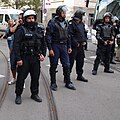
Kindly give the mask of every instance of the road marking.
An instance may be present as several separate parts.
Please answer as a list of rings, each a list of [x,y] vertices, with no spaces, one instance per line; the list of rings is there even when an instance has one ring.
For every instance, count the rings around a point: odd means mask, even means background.
[[[97,57],[95,56],[90,56],[89,58],[95,59]]]
[[[0,74],[0,78],[4,78],[5,76]]]
[[[50,64],[47,64],[49,65],[45,65],[48,67],[50,67]]]

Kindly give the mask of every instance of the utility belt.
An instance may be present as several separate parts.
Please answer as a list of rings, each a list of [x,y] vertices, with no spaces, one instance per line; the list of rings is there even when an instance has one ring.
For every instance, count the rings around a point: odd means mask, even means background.
[[[113,40],[110,38],[104,38],[103,40],[108,42],[108,43]]]
[[[34,56],[38,56],[38,52],[33,48],[25,47],[25,49],[21,51],[21,55],[27,55]]]
[[[110,38],[104,38],[103,41],[107,42],[107,45],[110,46],[112,45],[108,44],[113,40]],[[103,42],[103,44],[104,44],[104,43]]]
[[[57,44],[66,45],[67,44],[67,40],[63,40],[65,41],[52,41],[53,44]]]

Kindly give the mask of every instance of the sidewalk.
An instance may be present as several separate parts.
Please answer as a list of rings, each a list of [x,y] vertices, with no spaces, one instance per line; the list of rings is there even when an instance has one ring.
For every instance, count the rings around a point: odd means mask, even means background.
[[[9,76],[8,69],[8,65],[7,60],[1,51],[0,52],[0,107],[4,98],[7,87],[7,83]]]

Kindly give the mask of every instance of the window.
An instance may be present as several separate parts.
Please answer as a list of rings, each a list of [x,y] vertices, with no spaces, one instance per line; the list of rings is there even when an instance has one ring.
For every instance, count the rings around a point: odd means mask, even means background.
[[[3,14],[0,14],[0,23],[2,23],[3,19]]]
[[[5,15],[5,20],[8,24],[8,22],[10,19],[8,15]]]
[[[18,20],[18,18],[19,14],[10,14],[12,20],[13,19],[14,21]]]
[[[89,16],[89,25],[92,25],[94,21],[94,14],[90,13]]]

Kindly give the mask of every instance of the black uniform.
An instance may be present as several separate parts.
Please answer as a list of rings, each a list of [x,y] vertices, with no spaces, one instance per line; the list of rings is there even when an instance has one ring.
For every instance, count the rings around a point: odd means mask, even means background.
[[[87,80],[82,77],[83,72],[84,58],[85,56],[83,43],[86,42],[87,39],[85,33],[85,27],[83,23],[82,22],[78,23],[77,24],[76,20],[72,19],[74,20],[72,20],[69,22],[69,26],[71,38],[72,53],[70,55],[70,69],[72,72],[72,70],[74,63],[75,59],[76,61],[76,66],[77,80],[84,80],[82,81],[87,82]]]
[[[111,47],[111,54],[110,63],[112,64],[116,64],[113,59],[115,54],[115,39],[118,33],[119,33],[119,29],[118,25],[113,25],[114,35],[114,42],[112,46]]]
[[[30,72],[31,80],[31,87],[30,87],[32,95],[37,95],[39,91],[39,81],[40,69],[40,65],[39,56],[37,55],[41,54],[45,56],[46,54],[46,44],[44,38],[44,32],[42,28],[35,26],[37,27],[33,30],[26,28],[28,27],[22,26],[21,29],[18,29],[15,34],[15,37],[14,48],[17,61],[23,60],[23,64],[22,66],[18,66],[17,70],[18,70],[17,82],[16,83],[16,88],[15,92],[17,96],[20,96],[22,94],[23,90],[24,81]]]
[[[75,90],[75,86],[74,88],[73,84],[70,79],[70,65],[68,51],[71,50],[71,46],[68,32],[68,23],[66,19],[65,20],[65,16],[61,16],[62,11],[65,15],[66,13],[66,8],[63,4],[62,6],[59,6],[56,10],[56,12],[57,16],[53,18],[53,19],[49,21],[46,31],[46,38],[49,51],[50,52],[54,52],[54,55],[51,55],[50,53],[50,75],[51,83],[50,88],[55,91],[57,90],[56,77],[56,70],[58,63],[59,57],[61,62],[62,63],[63,71],[65,82],[65,87],[69,89]]]
[[[110,61],[111,45],[110,46],[109,42],[114,40],[112,39],[113,33],[113,26],[111,24],[107,23],[108,24],[102,23],[103,24],[99,24],[96,28],[97,32],[96,34],[96,37],[98,41],[97,49],[96,54],[97,56],[95,60],[93,69],[93,73],[94,75],[94,71],[96,76],[96,70],[97,72],[100,61],[101,59],[104,63],[104,68],[105,66],[104,72],[112,73],[113,71],[108,70],[110,69]],[[107,45],[105,45],[105,41],[107,41]]]

